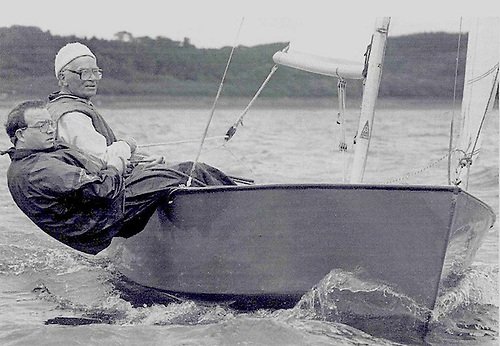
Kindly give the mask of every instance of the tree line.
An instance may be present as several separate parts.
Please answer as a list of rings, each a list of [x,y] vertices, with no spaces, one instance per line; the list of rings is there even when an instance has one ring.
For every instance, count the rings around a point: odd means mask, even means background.
[[[142,37],[125,40],[110,40],[70,36],[57,36],[36,27],[24,26],[0,27],[0,96],[29,95],[42,97],[58,89],[53,70],[54,55],[65,43],[78,41],[87,45],[98,56],[98,63],[105,73],[98,93],[106,95],[159,95],[182,96],[214,96],[220,82],[231,48],[209,49],[196,48],[186,37],[182,42],[163,37]],[[401,97],[424,97],[449,98],[453,96],[458,34],[442,33],[425,33],[388,38],[380,96]],[[272,55],[286,46],[287,41],[249,47],[237,46],[224,85],[224,96],[252,97],[266,77],[274,64]],[[281,66],[262,93],[262,97],[330,97],[336,95],[336,78],[315,75]],[[462,90],[467,38],[465,34],[461,39],[457,89],[459,96]],[[361,94],[362,83],[348,82],[349,97],[356,97]]]

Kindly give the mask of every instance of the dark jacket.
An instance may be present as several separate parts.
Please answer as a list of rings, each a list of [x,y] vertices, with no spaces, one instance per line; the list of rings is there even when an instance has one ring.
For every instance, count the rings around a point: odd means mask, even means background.
[[[56,147],[43,151],[19,150],[12,148],[8,152],[12,161],[7,174],[9,190],[16,204],[37,226],[56,239],[76,249],[86,253],[95,254],[108,246],[112,238],[119,230],[124,214],[125,190],[123,178],[115,168],[101,169],[79,150],[59,143]]]

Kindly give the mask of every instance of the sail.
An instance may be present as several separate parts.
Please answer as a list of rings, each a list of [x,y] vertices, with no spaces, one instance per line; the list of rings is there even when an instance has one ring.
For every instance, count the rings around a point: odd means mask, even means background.
[[[481,143],[481,133],[487,113],[492,109],[498,89],[500,36],[500,18],[478,18],[471,21],[471,25],[468,37],[467,57],[461,113],[461,127],[457,149],[459,161],[456,176],[456,182],[462,181],[464,172],[461,168],[469,167],[479,152]]]

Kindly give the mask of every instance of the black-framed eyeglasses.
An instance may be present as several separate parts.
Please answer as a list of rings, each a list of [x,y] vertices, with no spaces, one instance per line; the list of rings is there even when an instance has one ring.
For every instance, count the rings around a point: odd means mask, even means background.
[[[38,128],[41,133],[48,133],[50,129],[51,130],[54,130],[55,128],[55,122],[54,122],[51,120],[46,120],[38,122],[35,125],[23,127],[24,128],[20,128],[21,130],[29,128]]]
[[[103,72],[102,74],[102,69],[98,68],[96,69],[83,69],[76,71],[77,70],[65,69],[65,70],[73,73],[78,74],[81,80],[93,80],[91,79],[99,80],[102,78]]]

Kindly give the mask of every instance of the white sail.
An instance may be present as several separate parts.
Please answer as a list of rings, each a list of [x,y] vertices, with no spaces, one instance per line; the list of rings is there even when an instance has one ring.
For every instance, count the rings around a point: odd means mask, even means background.
[[[478,18],[471,21],[471,28],[468,37],[467,59],[461,113],[461,127],[459,141],[457,147],[459,162],[455,178],[455,182],[461,181],[468,170],[462,170],[462,168],[469,168],[479,152],[481,141],[480,133],[484,125],[485,117],[492,107],[498,90],[499,59],[500,39],[500,18]]]

